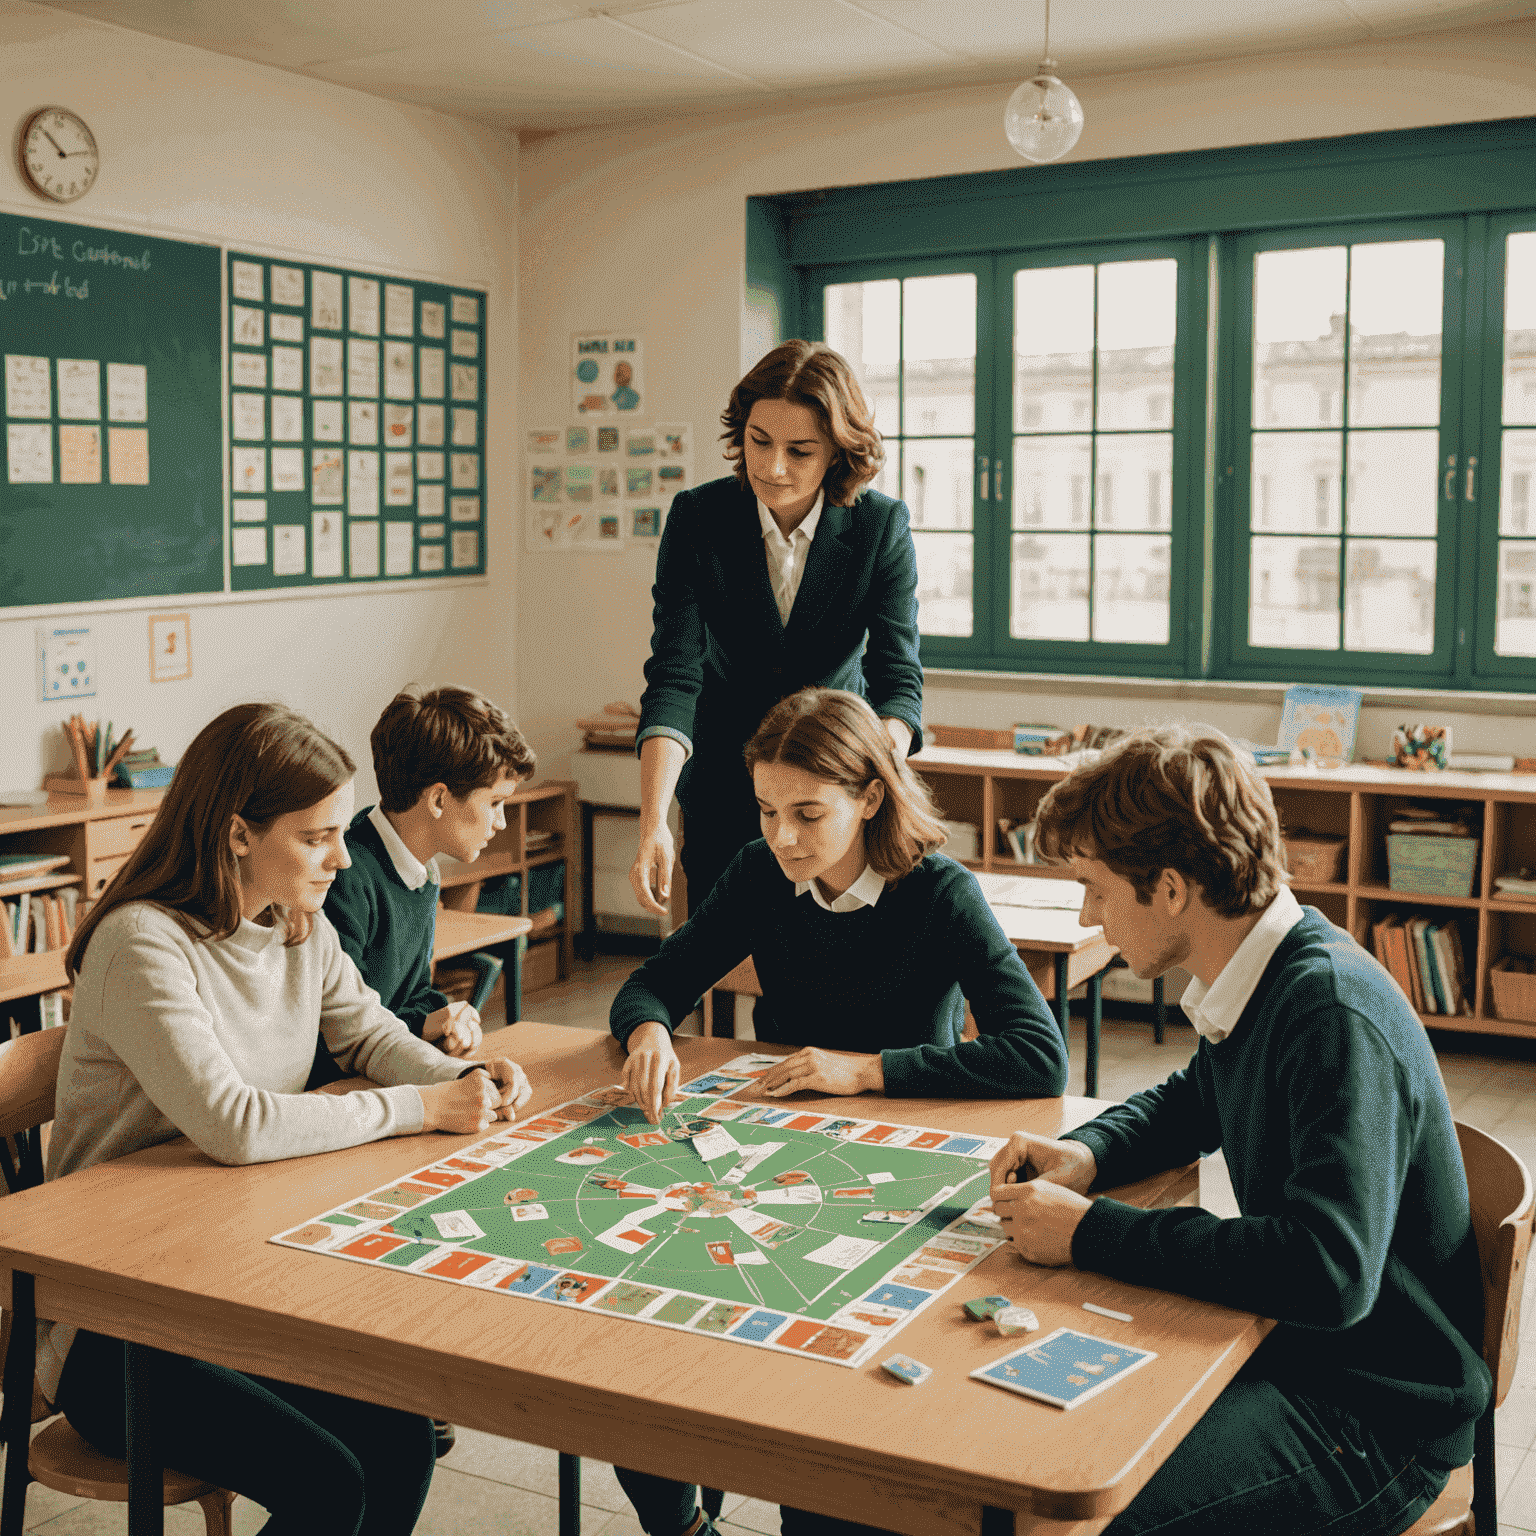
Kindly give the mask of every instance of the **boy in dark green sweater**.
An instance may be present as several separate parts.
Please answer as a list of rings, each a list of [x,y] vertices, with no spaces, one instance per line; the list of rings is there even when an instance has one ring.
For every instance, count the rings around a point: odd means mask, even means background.
[[[364,980],[413,1032],[453,1056],[464,1056],[480,1043],[479,1015],[467,1002],[452,1003],[430,983],[439,888],[437,854],[472,862],[505,823],[503,805],[535,767],[534,755],[510,718],[493,703],[463,688],[445,687],[424,693],[402,692],[387,706],[370,736],[380,804],[355,816],[345,837],[351,865],[337,872],[324,909]]]
[[[1108,1530],[1111,1536],[1205,1536],[1234,1530],[1338,1530],[1352,1536],[1395,1536],[1413,1524],[1472,1453],[1474,1425],[1490,1401],[1490,1376],[1481,1358],[1482,1290],[1467,1187],[1450,1109],[1426,1032],[1385,969],[1315,909],[1299,906],[1286,884],[1278,823],[1267,784],[1223,736],[1169,729],[1139,733],[1055,786],[1039,808],[1039,846],[1086,885],[1082,922],[1101,925],[1137,975],[1151,979],[1180,964],[1195,977],[1182,1002],[1202,1040],[1189,1067],[1057,1140],[1020,1133],[993,1161],[993,1202],[1024,1259],[1077,1267],[1271,1316],[1280,1325]],[[1242,1215],[1226,1221],[1199,1209],[1140,1210],[1087,1193],[1181,1164],[1222,1147]]]

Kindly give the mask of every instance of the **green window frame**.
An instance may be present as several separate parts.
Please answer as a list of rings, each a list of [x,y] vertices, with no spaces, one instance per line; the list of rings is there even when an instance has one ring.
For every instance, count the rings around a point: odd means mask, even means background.
[[[972,669],[1536,691],[1536,393],[1527,420],[1523,393],[1511,421],[1503,418],[1505,264],[1510,235],[1536,235],[1536,202],[1528,169],[1536,153],[1536,118],[1326,140],[984,173],[747,200],[748,304],[770,314],[774,333],[822,336],[826,285],[965,270],[977,277],[972,633],[923,636],[926,663]],[[1133,260],[1155,252],[1178,260],[1167,643],[1022,638],[1009,628],[1015,439],[1013,412],[1013,273],[1021,270]],[[1275,642],[1276,631],[1250,630],[1250,576],[1254,569],[1254,441],[1274,428],[1253,421],[1254,259],[1265,252],[1418,240],[1444,242],[1440,399],[1433,513],[1425,511],[1425,422],[1414,421],[1414,526],[1371,523],[1351,524],[1350,451],[1340,437],[1337,524],[1338,649]],[[1407,576],[1419,603],[1432,562],[1435,615],[1412,649],[1361,649],[1362,625],[1344,612],[1355,579]],[[1421,536],[1425,516],[1433,516],[1433,552],[1405,535]],[[1362,441],[1385,424],[1341,422]],[[1393,445],[1376,441],[1378,474]],[[1519,497],[1524,520],[1499,514]],[[1536,371],[1536,320],[1528,337]],[[1317,555],[1308,570],[1327,582]]]

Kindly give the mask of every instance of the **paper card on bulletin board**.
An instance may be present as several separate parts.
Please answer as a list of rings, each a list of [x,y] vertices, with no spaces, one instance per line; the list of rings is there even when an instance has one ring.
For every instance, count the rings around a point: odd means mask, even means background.
[[[553,551],[567,553],[611,553],[621,551],[626,547],[627,518],[622,507],[599,507],[594,504],[564,504],[559,506],[531,505],[526,510],[526,546],[531,551]]]
[[[572,338],[571,384],[573,409],[578,417],[617,414],[633,418],[644,409],[643,346],[641,339],[632,333],[614,332],[575,333]]]

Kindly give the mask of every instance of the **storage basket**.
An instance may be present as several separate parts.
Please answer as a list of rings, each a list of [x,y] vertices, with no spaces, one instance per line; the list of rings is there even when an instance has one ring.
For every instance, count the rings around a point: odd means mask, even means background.
[[[1479,839],[1468,837],[1403,834],[1393,833],[1387,839],[1390,889],[1397,891],[1463,897],[1471,896],[1476,869]]]
[[[1338,882],[1341,878],[1347,842],[1344,837],[1313,833],[1299,829],[1284,839],[1286,861],[1292,885],[1311,886]]]
[[[1492,966],[1489,976],[1496,1016],[1502,1020],[1536,1023],[1536,959],[1511,954],[1503,956]]]

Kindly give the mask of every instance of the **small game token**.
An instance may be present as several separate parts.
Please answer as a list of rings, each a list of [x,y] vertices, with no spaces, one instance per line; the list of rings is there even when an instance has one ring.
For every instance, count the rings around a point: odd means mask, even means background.
[[[908,1356],[899,1353],[882,1362],[881,1368],[905,1383],[912,1385],[919,1385],[926,1381],[933,1373],[932,1368],[922,1364]]]
[[[971,1318],[977,1321],[984,1321],[992,1317],[1001,1309],[1012,1305],[1009,1298],[997,1294],[974,1299],[965,1303],[963,1308]]]
[[[1084,1302],[1082,1305],[1083,1309],[1104,1317],[1117,1321],[1130,1323],[1133,1319],[1131,1315],[1104,1307],[1090,1302]]]
[[[993,1320],[1002,1336],[1011,1336],[1035,1331],[1040,1326],[1037,1317],[1030,1309],[1020,1306],[1007,1305],[1002,1307],[993,1314]]]

